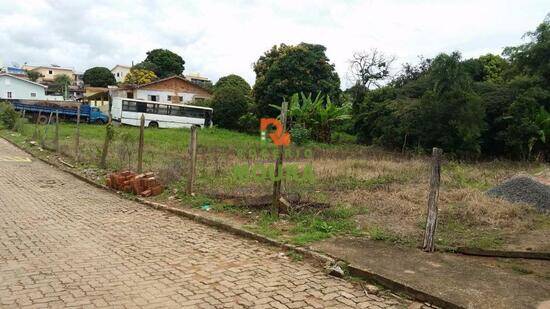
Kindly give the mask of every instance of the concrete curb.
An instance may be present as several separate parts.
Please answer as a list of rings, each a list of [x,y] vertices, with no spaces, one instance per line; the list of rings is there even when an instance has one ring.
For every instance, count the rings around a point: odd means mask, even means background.
[[[16,144],[10,140],[2,137],[6,141],[35,158],[47,164],[73,176],[80,180],[96,187],[107,191],[125,199],[138,202],[146,206],[156,209],[172,213],[195,221],[205,225],[214,227],[231,233],[235,235],[251,239],[273,246],[289,251],[294,251],[314,260],[323,263],[334,263],[339,260],[340,261],[347,262],[337,257],[334,257],[305,248],[284,243],[238,227],[228,223],[195,214],[186,210],[150,201],[137,196],[131,197],[126,196],[104,185],[98,183],[64,167],[52,163],[45,159],[36,156],[32,153]],[[403,283],[398,282],[379,274],[374,273],[368,270],[357,267],[348,263],[348,268],[349,274],[380,285],[392,291],[404,294],[416,300],[430,303],[443,308],[466,308],[459,305],[452,303],[437,296],[418,290]]]

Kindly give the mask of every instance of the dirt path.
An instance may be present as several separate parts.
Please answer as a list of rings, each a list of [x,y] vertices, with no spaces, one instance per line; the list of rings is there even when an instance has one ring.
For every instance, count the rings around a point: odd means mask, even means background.
[[[265,308],[345,307],[377,308],[402,307],[401,300],[387,297],[366,296],[363,290],[346,281],[327,276],[321,270],[307,263],[291,261],[275,249],[184,219],[125,200],[80,181],[41,162],[36,161],[0,138],[0,307],[61,307],[72,306],[97,307],[110,306],[175,308],[190,307],[210,308],[241,307]]]

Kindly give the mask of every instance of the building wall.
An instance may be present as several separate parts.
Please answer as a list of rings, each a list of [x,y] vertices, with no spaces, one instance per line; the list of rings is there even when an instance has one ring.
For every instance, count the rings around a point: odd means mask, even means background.
[[[71,81],[75,82],[74,81],[74,72],[71,70],[67,69],[53,68],[48,68],[38,67],[32,70],[36,71],[44,75],[37,81],[42,82],[53,82],[55,77],[55,76],[64,74],[70,77]]]
[[[192,101],[195,95],[194,93],[183,92],[179,92],[175,93],[171,91],[152,90],[144,89],[137,89],[136,92],[135,98],[140,99],[146,100],[150,100],[150,96],[153,95],[157,96],[157,101],[161,102],[182,103],[188,103]],[[181,97],[181,102],[178,97],[178,102],[168,100],[168,96],[172,96],[172,97],[176,96]]]
[[[43,100],[54,99],[49,96],[46,96],[45,92],[45,88],[37,85],[8,76],[0,76],[0,99],[9,99],[8,92],[11,92],[11,99]],[[30,95],[34,92],[35,96]]]
[[[136,92],[136,98],[148,99],[148,95],[154,95],[158,93],[160,102],[168,102],[168,96],[182,97],[182,103],[189,103],[195,98],[210,98],[211,94],[206,90],[195,85],[190,82],[177,78],[172,78],[162,82],[156,83],[146,86],[138,88]],[[179,103],[175,101],[170,101],[173,103]]]
[[[121,66],[117,66],[111,70],[111,71],[114,76],[116,81],[119,82],[123,82],[126,76],[130,71],[130,68],[120,67]]]

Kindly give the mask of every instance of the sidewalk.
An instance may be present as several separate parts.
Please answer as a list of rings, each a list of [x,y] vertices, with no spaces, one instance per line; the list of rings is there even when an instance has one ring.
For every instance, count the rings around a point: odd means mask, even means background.
[[[380,242],[347,238],[329,240],[314,244],[311,248],[345,260],[353,266],[367,270],[407,286],[466,308],[535,308],[545,301],[550,301],[550,261],[529,260],[521,259],[505,259],[469,256],[446,253],[425,253],[418,249],[400,248]]]

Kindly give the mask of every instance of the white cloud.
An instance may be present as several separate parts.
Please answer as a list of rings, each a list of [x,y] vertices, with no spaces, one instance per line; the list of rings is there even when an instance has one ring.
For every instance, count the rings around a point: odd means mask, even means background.
[[[82,71],[92,66],[112,67],[116,64],[127,64],[143,60],[146,51],[155,48],[168,48],[180,54],[186,61],[186,72],[199,72],[214,80],[221,76],[233,73],[241,75],[253,84],[252,63],[273,45],[281,43],[295,44],[301,41],[326,45],[329,59],[334,62],[344,85],[347,60],[354,51],[375,48],[396,56],[399,62],[415,61],[417,55],[432,56],[440,52],[462,51],[464,56],[470,57],[489,52],[500,53],[503,47],[520,43],[522,34],[535,28],[548,12],[547,2],[543,1],[385,1],[381,0],[363,1],[293,0],[187,1],[160,0],[156,1],[22,1],[0,0],[0,58],[4,63],[57,64]]]

